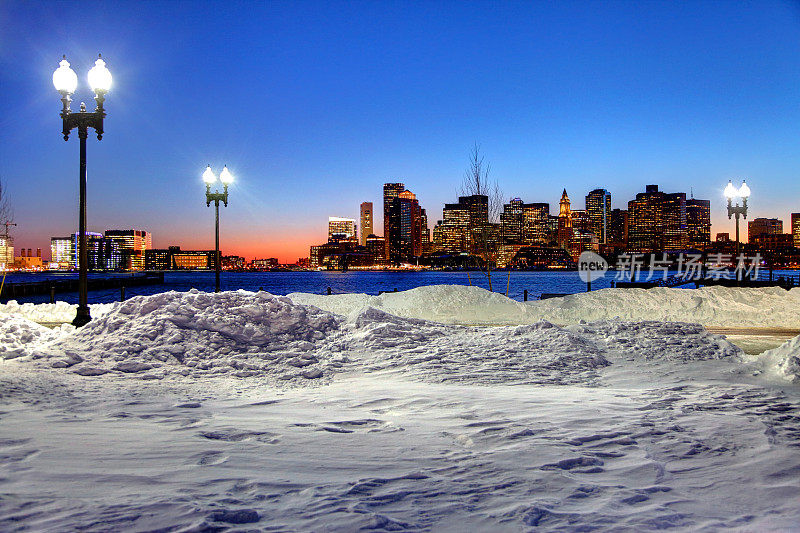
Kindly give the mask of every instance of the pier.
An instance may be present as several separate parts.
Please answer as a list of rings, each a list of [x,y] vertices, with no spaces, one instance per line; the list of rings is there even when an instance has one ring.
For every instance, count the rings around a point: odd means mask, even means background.
[[[6,301],[17,298],[61,293],[78,292],[78,277],[69,279],[52,279],[30,282],[6,282],[3,286],[0,295],[0,301]],[[117,289],[150,285],[164,284],[164,272],[147,272],[142,274],[122,275],[100,278],[88,278],[88,291]]]

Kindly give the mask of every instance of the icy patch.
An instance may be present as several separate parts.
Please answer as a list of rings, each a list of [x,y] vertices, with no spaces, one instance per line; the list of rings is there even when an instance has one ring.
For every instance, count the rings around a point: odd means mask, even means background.
[[[215,294],[194,291],[182,293],[173,291],[150,296],[135,297],[122,303],[114,304],[110,311],[71,334],[30,350],[34,358],[48,361],[52,367],[70,367],[73,372],[86,376],[92,376],[110,372],[141,375],[151,378],[159,378],[169,374],[198,375],[226,374],[243,377],[254,375],[290,379],[294,377],[320,378],[324,373],[313,353],[316,344],[338,329],[343,318],[314,308],[295,304],[286,298],[260,293],[240,291]]]

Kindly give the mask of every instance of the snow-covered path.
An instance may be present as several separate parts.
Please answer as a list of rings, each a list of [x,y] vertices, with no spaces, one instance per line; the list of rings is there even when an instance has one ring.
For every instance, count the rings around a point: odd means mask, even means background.
[[[32,383],[12,374],[4,379],[4,412],[0,418],[0,471],[3,475],[0,530],[21,530],[192,530],[257,520],[257,528],[284,530],[355,530],[518,531],[536,525],[552,529],[594,528],[637,531],[673,527],[695,530],[740,527],[750,530],[790,529],[800,523],[798,472],[798,399],[779,390],[748,385],[698,384],[653,387],[471,386],[354,376],[327,386],[309,389],[273,390],[216,380],[128,387],[128,383],[100,382],[86,388],[86,378],[46,375]]]

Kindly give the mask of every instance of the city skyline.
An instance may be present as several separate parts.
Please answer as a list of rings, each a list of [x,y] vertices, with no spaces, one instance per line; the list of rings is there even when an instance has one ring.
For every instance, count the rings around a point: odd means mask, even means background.
[[[82,4],[34,2],[2,5],[4,29],[0,76],[7,108],[0,122],[8,133],[0,149],[0,176],[7,185],[18,225],[12,232],[18,247],[48,249],[50,237],[77,231],[77,148],[60,137],[59,100],[49,80],[63,53],[80,75],[101,51],[115,78],[105,104],[108,112],[104,140],[89,139],[89,231],[133,227],[152,232],[157,249],[177,243],[189,249],[213,248],[213,215],[203,202],[202,170],[227,164],[237,179],[231,189],[230,205],[221,216],[221,244],[226,253],[292,262],[307,255],[309,243],[323,242],[328,215],[359,219],[362,201],[380,205],[380,186],[388,182],[404,182],[426,208],[431,230],[445,203],[454,201],[473,144],[477,142],[505,196],[555,205],[564,187],[577,199],[599,187],[612,192],[612,208],[622,208],[649,183],[711,201],[713,232],[733,232],[721,193],[728,181],[746,179],[753,190],[749,218],[780,218],[787,227],[800,197],[796,91],[800,78],[795,65],[800,49],[800,10],[792,3],[729,4],[506,4],[434,2],[426,5],[357,3],[333,7],[320,2],[252,4],[151,4],[144,11],[132,3],[108,5],[82,13],[83,23],[96,30],[77,38],[62,11]],[[74,102],[91,100],[82,77]],[[375,229],[384,227],[380,207],[372,219]]]

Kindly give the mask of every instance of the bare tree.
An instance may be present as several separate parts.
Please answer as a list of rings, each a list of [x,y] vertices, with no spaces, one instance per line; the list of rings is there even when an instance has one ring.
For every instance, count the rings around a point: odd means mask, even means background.
[[[469,234],[467,240],[470,248],[469,252],[479,257],[483,261],[478,265],[487,277],[489,290],[493,292],[492,275],[492,269],[496,263],[499,255],[500,249],[499,221],[503,206],[503,195],[496,180],[490,179],[490,165],[484,162],[484,158],[480,153],[480,147],[476,142],[469,156],[469,167],[465,172],[459,192],[459,196],[485,196],[487,204],[485,220],[482,214],[478,216],[471,211],[470,216]]]

